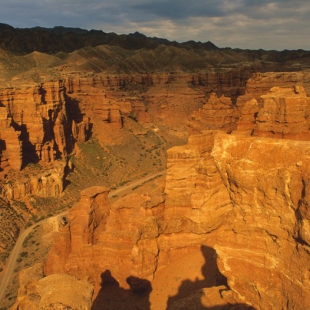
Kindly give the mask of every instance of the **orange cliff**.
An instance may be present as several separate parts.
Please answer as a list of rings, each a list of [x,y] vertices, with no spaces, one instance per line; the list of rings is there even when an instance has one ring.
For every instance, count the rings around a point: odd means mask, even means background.
[[[294,85],[293,87],[287,88],[274,87],[267,93],[261,96],[257,99],[253,99],[246,101],[241,110],[236,132],[247,135],[260,136],[298,140],[309,140],[310,136],[309,130],[310,126],[309,112],[310,106],[310,97],[307,96],[303,87],[299,85]]]
[[[231,201],[234,206],[233,215],[228,220],[228,228],[222,231],[218,236],[215,248],[218,254],[219,269],[227,278],[229,287],[239,299],[246,301],[258,309],[308,309],[310,305],[308,294],[310,287],[308,266],[310,243],[310,228],[309,224],[310,216],[308,205],[309,195],[309,176],[310,163],[308,154],[310,150],[308,142],[262,138],[258,137],[253,138],[236,135],[219,134],[216,138],[214,147],[211,154],[224,183],[229,192]]]
[[[35,162],[39,160],[43,162],[51,162],[60,157],[65,157],[68,152],[68,135],[66,125],[67,118],[66,113],[64,93],[64,85],[60,82],[45,83],[45,86],[40,85],[21,88],[2,89],[0,93],[0,101],[2,112],[1,114],[2,122],[7,124],[1,128],[5,132],[10,132],[15,131],[18,136],[19,142],[19,151],[21,155],[18,164],[12,165],[19,170],[24,162]],[[12,147],[4,133],[2,140],[4,145],[3,152],[9,156],[12,151]]]
[[[235,97],[231,97],[214,91],[204,98],[202,108],[192,113],[187,122],[190,134],[200,133],[206,130],[222,130],[228,133],[236,130],[247,135],[269,136],[299,140],[307,140],[309,135],[308,131],[309,125],[308,115],[310,90],[307,84],[309,77],[308,73],[296,72],[280,72],[276,73],[254,73],[252,77],[248,79],[242,93]]]
[[[159,213],[154,214],[148,206],[151,202],[148,196],[125,198],[111,205],[108,201],[106,188],[91,188],[81,192],[81,200],[69,213],[70,224],[59,233],[45,266],[45,274],[67,273],[81,279],[88,279],[95,285],[97,293],[100,286],[102,273],[108,270],[123,288],[129,287],[126,279],[130,276],[156,283],[157,273],[176,261],[185,259],[193,249],[205,244],[213,247],[217,254],[219,272],[227,278],[228,287],[222,297],[226,303],[245,303],[257,309],[283,309],[288,303],[298,309],[309,305],[306,297],[310,287],[308,267],[310,241],[308,195],[310,162],[308,154],[310,150],[307,142],[243,136],[210,131],[200,135],[192,136],[187,146],[174,148],[169,151],[166,184],[166,195],[165,208]],[[214,281],[214,287],[225,282],[218,283]],[[185,265],[191,268],[189,260]]]
[[[309,146],[307,141],[294,141],[283,136],[272,135],[273,139],[267,137],[269,129],[250,137],[237,130],[230,134],[217,131],[207,131],[201,134],[191,136],[187,145],[173,148],[168,151],[168,157],[164,207],[155,206],[149,196],[132,195],[110,204],[107,198],[108,190],[104,188],[90,188],[81,193],[81,200],[69,213],[70,224],[59,233],[45,266],[46,275],[64,272],[82,279],[89,279],[95,286],[95,298],[100,288],[102,274],[108,270],[123,288],[128,288],[128,276],[135,276],[142,284],[144,279],[155,285],[160,274],[180,260],[190,269],[191,260],[186,260],[189,254],[203,245],[213,248],[220,274],[227,279],[227,287],[224,279],[212,282],[213,287],[224,290],[220,298],[224,304],[245,304],[256,309],[273,309],[306,308],[310,307],[307,295],[310,288],[308,264],[310,244],[310,218],[308,205],[309,177]],[[294,117],[306,120],[309,101],[301,87],[274,89],[266,96],[261,96],[259,110],[253,110],[253,118],[267,107],[263,103],[275,100],[277,109],[272,109],[270,120],[277,118],[276,124],[282,123],[283,128],[289,127],[295,130],[295,123],[276,111],[286,111],[287,103],[298,112]],[[305,133],[303,122],[297,129],[295,139],[303,138]],[[170,299],[169,306],[172,310],[174,299]],[[194,287],[199,281],[188,282]],[[192,287],[187,294],[195,294]],[[210,305],[210,301],[198,301]],[[169,272],[165,275],[169,280]]]
[[[100,121],[121,124],[120,108],[104,98],[105,91],[101,87],[99,90],[94,88],[92,79],[88,79],[84,85],[79,79],[75,80],[47,82],[35,85],[1,89],[0,94],[1,148],[3,158],[1,168],[8,166],[17,169],[30,162],[52,163],[57,159],[64,159],[71,153],[75,142],[84,142],[89,138],[91,129],[90,119],[98,117]]]
[[[123,116],[130,116],[143,124],[155,125],[172,134],[187,139],[186,119],[191,113],[190,128],[190,133],[196,133],[206,129],[220,129],[230,132],[236,128],[236,122],[241,115],[246,102],[253,98],[257,100],[271,88],[275,86],[286,87],[294,85],[304,85],[306,93],[310,93],[307,84],[310,75],[304,72],[253,73],[254,68],[243,68],[220,73],[212,72],[204,74],[179,74],[175,73],[163,74],[128,75],[81,74],[81,73],[63,75],[63,80],[27,86],[21,86],[2,89],[0,93],[1,125],[0,150],[2,154],[1,163],[2,169],[9,166],[19,169],[28,162],[38,161],[45,162],[52,162],[58,158],[64,158],[71,153],[75,141],[84,142],[93,134],[99,137],[104,136],[105,124],[113,125],[117,128],[123,128]]]
[[[204,132],[205,126],[204,114],[199,115],[201,122],[195,127],[201,134],[191,136],[187,145],[169,149],[168,156],[165,195],[155,201],[150,196],[134,194],[110,204],[108,200],[108,189],[99,187],[87,189],[81,193],[81,201],[71,209],[69,216],[70,222],[56,237],[54,246],[45,265],[46,276],[59,273],[67,273],[78,278],[91,281],[95,288],[95,298],[100,291],[103,274],[108,270],[123,289],[129,289],[128,277],[134,277],[138,287],[150,282],[155,288],[162,274],[169,280],[169,272],[177,261],[184,261],[184,270],[192,270],[190,254],[200,250],[202,245],[208,247],[214,259],[218,256],[219,276],[208,284],[226,292],[218,295],[223,303],[245,303],[257,309],[280,309],[289,303],[296,308],[302,307],[309,285],[309,277],[305,262],[309,257],[309,217],[307,203],[307,193],[308,149],[307,142],[292,141],[278,138],[302,139],[307,136],[308,109],[309,100],[302,86],[274,89],[265,96],[262,90],[275,81],[274,77],[267,82],[263,79],[256,81],[254,100],[248,92],[235,101],[212,94],[204,109],[213,129],[219,128],[233,133],[229,135],[215,131]],[[93,130],[100,132],[102,123],[114,125],[119,129],[122,125],[122,113],[132,113],[133,106],[121,98],[124,92],[113,90],[113,86],[124,85],[117,79],[107,87],[104,79],[86,79],[71,81],[71,87],[67,86],[69,103],[68,118],[84,124],[81,128],[90,128],[90,122],[94,126]],[[287,118],[286,109],[293,111],[296,119]],[[282,74],[279,83],[288,83],[287,74]],[[276,125],[279,133],[285,128],[287,135],[274,134]],[[189,78],[183,76],[178,85],[182,85]],[[153,94],[158,88],[152,86],[149,93]],[[298,269],[293,268],[291,261],[296,261]],[[187,292],[194,295],[195,285]],[[292,159],[286,161],[287,151]],[[296,120],[302,125],[295,128]],[[150,76],[146,84],[152,85]],[[201,99],[201,88],[199,88],[199,102]],[[175,285],[187,284],[175,281]],[[85,117],[84,112],[90,110],[89,114]],[[189,95],[193,89],[185,90]],[[267,160],[262,156],[266,151]],[[269,112],[269,118],[263,118]],[[212,124],[212,115],[216,116]],[[270,136],[277,139],[270,139],[265,136]],[[209,299],[205,304],[211,305]]]

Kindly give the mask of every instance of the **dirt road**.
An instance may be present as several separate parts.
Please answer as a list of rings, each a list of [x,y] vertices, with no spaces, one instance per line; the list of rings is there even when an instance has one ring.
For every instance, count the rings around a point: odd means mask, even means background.
[[[23,248],[23,243],[25,239],[32,231],[36,226],[41,225],[46,221],[53,218],[60,218],[64,216],[69,212],[67,210],[59,214],[42,220],[36,223],[25,230],[21,233],[17,240],[16,244],[11,252],[5,267],[0,278],[0,307],[4,296],[6,289],[12,278],[13,273],[16,265],[16,261],[19,255]],[[137,180],[131,182],[110,192],[109,194],[109,198],[124,195],[131,191],[135,187],[142,185],[149,181],[165,174],[166,170],[165,170],[147,175]]]

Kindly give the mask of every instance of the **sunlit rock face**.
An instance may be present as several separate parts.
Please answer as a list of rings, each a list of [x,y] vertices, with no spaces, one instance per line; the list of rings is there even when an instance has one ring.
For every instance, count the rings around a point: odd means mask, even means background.
[[[39,263],[31,267],[22,271],[19,276],[19,283],[20,285],[18,293],[18,298],[14,305],[11,308],[11,310],[46,309],[91,309],[91,303],[93,291],[92,285],[87,280],[80,280],[72,276],[65,274],[56,274],[46,277],[44,275],[42,263]]]
[[[209,131],[203,134],[190,136],[189,140],[187,145],[175,147],[168,150],[168,157],[166,183],[165,194],[166,192],[165,211],[165,220],[168,226],[165,232],[169,231],[175,233],[179,231],[198,234],[213,231],[221,225],[232,210],[232,206],[227,189],[224,185],[213,160],[211,156],[211,151],[213,147],[216,132]]]
[[[102,278],[107,270],[124,289],[129,289],[128,277],[132,276],[138,279],[137,286],[144,285],[142,280],[153,281],[159,271],[174,263],[178,259],[207,243],[213,258],[218,257],[219,272],[226,277],[232,299],[236,302],[251,305],[256,309],[284,309],[309,307],[306,294],[309,289],[309,271],[307,267],[310,243],[308,199],[309,185],[309,158],[310,150],[307,142],[309,127],[309,99],[301,86],[267,88],[278,79],[279,84],[291,83],[287,76],[269,77],[262,75],[244,86],[245,95],[233,99],[211,92],[208,97],[198,95],[205,101],[200,111],[193,113],[189,125],[193,133],[200,133],[190,136],[186,145],[174,147],[168,150],[166,181],[164,194],[154,202],[149,195],[132,194],[113,203],[109,202],[107,188],[99,187],[88,188],[81,192],[81,199],[70,211],[68,224],[57,234],[53,248],[45,265],[46,275],[66,273],[94,284],[96,294],[100,289]],[[136,97],[111,100],[115,92],[112,86],[127,85],[127,77],[115,79],[85,79],[66,81],[66,109],[74,141],[82,142],[88,137],[90,125],[94,125],[93,132],[100,133],[100,124],[105,124],[116,129],[122,128],[122,115],[129,114],[142,122],[149,122],[151,113]],[[158,75],[134,82],[154,87],[153,92],[160,90],[153,85],[169,83],[174,79]],[[170,106],[165,102],[159,104],[161,116],[167,117]],[[178,88],[183,89],[189,78],[184,75],[178,79]],[[175,104],[185,95],[183,91],[175,95],[168,94]],[[203,84],[201,77],[193,77],[193,85]],[[158,98],[150,91],[149,103]],[[14,128],[7,125],[10,131],[19,138]],[[188,88],[186,99],[195,92]]]
[[[284,88],[274,87],[269,92],[257,99],[252,99],[246,102],[241,110],[241,116],[238,123],[237,129],[239,133],[250,134],[255,136],[259,136],[298,140],[309,140],[310,136],[309,131],[310,119],[309,121],[310,101],[310,97],[307,97],[306,93],[303,87],[299,86],[294,86],[289,88]]]
[[[310,118],[310,97],[307,96],[302,86],[296,86],[293,88],[280,88],[276,87],[271,89],[270,92],[265,95],[261,96],[259,102],[261,106],[256,117],[253,135],[258,136],[263,136],[288,139],[301,140],[309,140],[310,136],[309,132]]]
[[[146,195],[139,195],[133,194],[117,201],[111,205],[108,199],[108,189],[104,187],[96,187],[88,188],[81,192],[81,200],[69,212],[69,224],[57,235],[53,248],[45,265],[45,274],[67,273],[83,279],[89,279],[95,286],[96,292],[98,292],[103,274],[107,269],[123,287],[128,287],[127,278],[131,276],[138,278],[148,278],[152,279],[157,265],[157,259],[159,251],[156,239],[159,234],[159,228],[150,203],[150,197]]]
[[[42,161],[43,162],[52,162],[57,158],[62,158],[66,156],[71,148],[71,142],[69,139],[68,122],[66,113],[64,84],[58,80],[57,82],[48,82],[43,85],[33,85],[16,88],[3,89],[0,91],[1,117],[2,132],[1,137],[3,144],[2,152],[8,157],[8,162],[12,168],[20,169],[23,163]],[[15,131],[15,139],[10,138]]]
[[[192,248],[204,242],[213,242],[218,258],[217,262],[220,273],[226,277],[235,301],[251,305],[256,309],[290,309],[287,305],[300,309],[307,304],[307,295],[310,288],[308,267],[310,238],[309,222],[310,218],[308,205],[309,195],[310,147],[307,142],[259,137],[246,137],[242,135],[230,135],[219,132],[209,131],[203,134],[191,137],[187,146],[171,148],[168,153],[168,168],[166,182],[166,197],[165,208],[154,216],[153,210],[148,207],[149,196],[138,197],[134,195],[110,205],[107,199],[107,188],[90,188],[81,193],[81,200],[71,211],[69,217],[70,223],[58,236],[45,268],[47,274],[64,272],[84,279],[89,278],[98,288],[103,270],[109,270],[123,287],[127,285],[125,280],[131,275],[151,281],[156,271],[171,263],[170,253]]]
[[[284,140],[261,138],[247,138],[239,136],[219,134],[215,139],[215,144],[211,154],[224,183],[229,193],[233,207],[233,216],[228,220],[230,228],[220,234],[215,248],[219,256],[219,269],[227,277],[229,286],[241,299],[251,303],[256,309],[297,309],[308,308],[310,304],[307,295],[309,291],[309,272],[308,267],[310,239],[309,222],[310,218],[309,207],[309,191],[310,147],[308,142],[300,142]]]
[[[200,110],[194,112],[191,116],[191,118],[188,123],[190,134],[198,133],[204,130],[217,129],[225,131],[229,133],[236,129],[237,121],[239,117],[239,113],[232,101],[231,97],[225,97],[223,94],[220,98],[215,93],[211,93],[209,98]]]

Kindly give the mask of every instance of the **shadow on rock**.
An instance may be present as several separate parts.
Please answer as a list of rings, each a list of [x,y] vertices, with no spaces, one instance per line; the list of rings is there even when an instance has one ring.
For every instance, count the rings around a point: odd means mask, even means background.
[[[116,279],[114,278],[109,270],[107,270],[101,274],[101,288],[95,300],[94,300],[91,310],[128,310],[132,309],[139,310],[146,310],[150,309],[149,296],[152,290],[151,284],[148,280],[142,279],[132,276],[128,277],[126,280],[130,287],[131,288],[127,290],[120,287]]]
[[[216,305],[217,303],[210,295],[210,303],[214,302],[214,306],[206,306],[202,304],[203,289],[209,288],[222,287],[218,291],[218,298],[221,299],[221,291],[228,291],[227,278],[220,273],[217,264],[217,253],[213,248],[206,246],[201,246],[201,251],[204,257],[205,262],[201,270],[203,277],[201,281],[198,277],[195,281],[187,280],[183,281],[179,288],[177,295],[169,297],[167,304],[167,310],[188,310],[186,309],[197,310],[255,310],[254,308],[245,304],[226,304]]]

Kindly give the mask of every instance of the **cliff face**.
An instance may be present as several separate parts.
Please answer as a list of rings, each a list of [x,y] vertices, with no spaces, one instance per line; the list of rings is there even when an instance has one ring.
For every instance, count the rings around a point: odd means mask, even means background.
[[[91,309],[91,299],[93,292],[93,286],[87,281],[79,280],[75,277],[64,274],[55,274],[48,277],[44,276],[42,263],[38,263],[32,267],[21,272],[19,276],[20,286],[18,294],[19,296],[17,302],[10,308],[13,310],[42,309]]]
[[[211,154],[224,183],[229,193],[231,201],[234,206],[233,210],[234,215],[228,219],[229,228],[221,233],[215,246],[219,259],[219,269],[227,277],[230,288],[242,299],[250,303],[257,309],[300,309],[309,307],[309,298],[306,297],[309,290],[309,275],[307,264],[309,257],[310,234],[309,225],[309,210],[308,206],[309,194],[309,146],[307,142],[297,142],[293,141],[262,138],[248,138],[237,136],[220,134],[216,137],[214,147]]]
[[[296,141],[304,137],[308,112],[309,102],[301,87],[280,89],[276,88],[266,95],[252,101],[258,108],[253,110],[254,137],[246,136],[244,131],[228,134],[218,131],[208,131],[190,137],[187,145],[171,148],[168,153],[164,208],[157,206],[146,196],[131,195],[110,205],[107,199],[107,188],[90,188],[81,193],[81,201],[69,213],[70,224],[58,235],[45,267],[47,274],[64,272],[91,281],[95,286],[95,297],[100,288],[102,274],[108,270],[122,287],[129,288],[126,278],[136,276],[138,285],[143,285],[143,279],[155,284],[164,269],[181,260],[180,256],[192,253],[203,244],[209,246],[211,256],[217,257],[218,279],[203,285],[222,289],[226,280],[219,276],[226,277],[228,285],[221,297],[221,303],[243,303],[258,309],[301,309],[310,306],[307,297],[310,287],[308,267],[310,240],[308,197],[309,188],[310,150],[307,141]],[[268,107],[272,107],[266,119],[284,128],[296,129],[295,141],[274,135],[272,139],[268,137],[270,130],[255,131],[256,126],[262,122],[262,115],[266,116]],[[180,298],[184,295],[183,286],[199,285],[197,281],[180,283]],[[291,119],[281,112],[290,110],[296,116]],[[187,269],[191,268],[191,259],[183,262]],[[168,306],[173,307],[173,298],[168,300]],[[293,126],[298,118],[300,127]]]
[[[196,133],[206,129],[220,129],[229,132],[236,129],[236,123],[240,118],[246,118],[249,100],[253,99],[257,100],[274,86],[280,86],[305,85],[305,92],[309,93],[307,83],[309,76],[305,73],[253,73],[255,69],[250,67],[223,73],[193,74],[173,74],[119,75],[89,74],[67,75],[63,72],[63,81],[47,82],[38,85],[1,89],[0,94],[0,119],[1,133],[0,138],[1,168],[11,167],[18,170],[29,162],[52,162],[56,159],[65,158],[71,153],[75,142],[84,142],[93,134],[103,136],[101,124],[115,125],[115,128],[123,128],[123,116],[129,116],[144,124],[154,124],[170,134],[183,139],[187,138],[186,120],[189,114],[193,114],[189,122],[191,133]],[[262,115],[256,122],[263,123]],[[180,117],[177,123],[172,115]],[[261,133],[262,129],[257,126],[256,131]],[[192,105],[187,105],[190,99]],[[283,94],[284,98],[289,95]]]
[[[69,141],[67,141],[69,134],[67,127],[67,120],[64,94],[64,85],[60,82],[50,82],[43,85],[33,86],[17,89],[3,89],[0,94],[0,103],[2,106],[2,129],[4,133],[1,138],[3,144],[2,151],[8,158],[8,162],[15,168],[20,169],[23,164],[40,161],[47,162],[52,162],[57,158],[64,158],[68,153]],[[17,137],[10,142],[8,134],[13,131]],[[19,141],[12,144],[15,139]],[[19,156],[15,155],[17,152]]]
[[[192,114],[190,120],[188,121],[189,131],[190,134],[199,133],[206,129],[210,130],[213,129],[217,130],[217,129],[225,131],[229,133],[236,129],[238,118],[239,120],[239,111],[233,103],[231,98],[223,95],[219,98],[215,93],[211,93],[209,98],[205,104],[204,102],[203,108],[196,111]]]
[[[209,236],[205,236],[205,242],[214,242],[214,248],[218,256],[218,266],[220,271],[226,278],[233,295],[229,297],[228,290],[225,298],[237,300],[251,305],[256,309],[300,309],[309,307],[309,300],[307,294],[310,285],[307,264],[309,257],[309,210],[308,206],[309,168],[309,146],[307,142],[257,137],[247,137],[240,135],[230,135],[219,132],[208,131],[201,135],[191,136],[188,145],[169,150],[166,190],[165,215],[170,227],[176,222],[180,224],[169,231],[176,234],[180,231],[190,230],[194,234],[199,234],[198,230],[193,229],[193,213],[200,221],[201,234],[211,232]],[[188,237],[187,244],[192,244],[193,238],[183,233],[175,237],[178,241],[168,243],[171,251],[182,245]],[[202,166],[205,172],[205,183],[198,182],[197,173],[203,171]],[[207,198],[204,204],[198,204],[194,197]],[[202,167],[198,171],[196,158],[199,153]],[[204,149],[205,141],[209,141],[209,147]],[[201,187],[198,194],[199,183]],[[191,222],[190,226],[185,224]]]
[[[202,135],[192,136],[187,146],[174,148],[169,150],[165,209],[159,213],[149,208],[149,197],[130,196],[111,205],[108,201],[106,188],[89,188],[81,193],[81,200],[70,212],[69,218],[70,224],[57,236],[53,249],[45,266],[46,274],[68,273],[81,279],[89,279],[95,286],[95,296],[99,289],[102,275],[108,269],[122,287],[128,288],[127,278],[134,275],[142,284],[142,279],[156,279],[156,271],[172,263],[172,252],[181,253],[186,249],[196,247],[203,243],[213,243],[218,257],[218,266],[220,273],[226,276],[232,295],[225,295],[224,300],[235,303],[245,302],[257,309],[286,309],[287,304],[298,309],[308,304],[306,296],[309,289],[307,262],[309,258],[308,252],[310,241],[308,200],[309,148],[306,142],[302,142],[231,135],[211,131]],[[264,149],[264,157],[259,156]],[[183,179],[184,173],[188,178]]]
[[[93,133],[104,141],[109,132],[120,133],[124,126],[124,118],[129,117],[163,134],[183,139],[187,138],[186,125],[190,126],[190,132],[199,134],[190,136],[187,145],[174,147],[167,151],[167,168],[165,193],[156,200],[147,195],[132,194],[111,204],[108,199],[108,188],[92,187],[81,192],[81,200],[69,212],[69,223],[57,236],[45,266],[46,275],[65,273],[89,281],[95,286],[95,298],[108,271],[124,289],[132,288],[128,279],[135,278],[135,287],[145,288],[147,282],[156,283],[163,270],[205,246],[210,247],[204,256],[213,257],[208,266],[219,268],[219,275],[207,285],[227,290],[220,298],[223,303],[246,303],[258,309],[281,309],[292,305],[296,308],[302,307],[309,286],[307,264],[309,248],[308,172],[308,144],[299,140],[309,140],[309,99],[303,85],[307,79],[307,74],[280,73],[255,75],[246,84],[239,75],[232,75],[224,81],[217,75],[211,76],[165,74],[128,76],[110,76],[106,75],[67,77],[62,84],[48,84],[23,92],[29,96],[31,105],[38,107],[23,113],[21,101],[7,95],[2,97],[4,116],[1,138],[5,141],[12,134],[12,147],[3,148],[3,165],[13,166],[13,158],[23,155],[24,141],[28,141],[28,146],[39,151],[34,153],[42,162],[52,160],[50,156],[43,156],[43,145],[53,146],[54,157],[65,157],[76,141],[83,142]],[[53,173],[48,173],[39,179],[24,183],[20,180],[13,184],[7,183],[2,189],[2,195],[9,200],[31,194],[35,187],[40,195],[57,195],[63,188]],[[191,270],[191,260],[185,260],[184,269]],[[39,119],[41,123],[36,127],[30,121]],[[229,98],[229,85],[235,87]],[[275,83],[286,88],[275,87],[268,91]],[[26,129],[29,134],[23,135],[23,123]],[[41,128],[45,134],[34,133]],[[190,122],[186,122],[188,115],[192,115]],[[218,94],[212,91],[219,86]],[[300,81],[297,87],[292,82]]]
[[[309,112],[310,106],[309,102],[310,98],[306,94],[303,87],[299,86],[294,86],[289,88],[284,88],[274,87],[266,94],[257,99],[253,99],[246,101],[241,111],[241,115],[237,127],[237,132],[249,135],[298,140],[309,140]]]
[[[138,278],[152,278],[157,266],[158,247],[156,238],[159,234],[159,228],[150,205],[150,197],[136,195],[134,194],[116,202],[111,205],[108,199],[108,189],[103,187],[91,187],[81,192],[81,200],[71,209],[68,217],[70,224],[61,231],[55,240],[53,248],[45,265],[45,273],[48,275],[56,273],[67,273],[83,279],[89,279],[95,286],[96,294],[100,288],[102,274],[108,270],[118,281],[122,287],[128,288],[127,278],[131,276]],[[136,286],[143,285],[143,281],[137,281]]]
[[[189,140],[187,145],[175,147],[168,150],[168,157],[165,194],[166,193],[164,217],[167,225],[164,233],[193,233],[198,235],[210,232],[221,226],[231,211],[232,207],[226,187],[223,185],[221,177],[210,154],[213,147],[215,132],[211,131],[204,134],[190,136]]]
[[[19,174],[15,172],[10,171],[6,178],[1,182],[0,193],[1,197],[9,201],[12,200],[18,200],[23,199],[31,195],[43,197],[56,197],[60,196],[63,191],[64,185],[64,180],[66,165],[67,165],[66,161],[56,161],[52,168],[45,168],[41,166],[33,167],[32,165],[24,170],[24,174]]]
[[[203,103],[203,107],[193,113],[188,120],[189,134],[200,133],[205,130],[221,130],[229,133],[237,129],[240,134],[242,132],[247,135],[271,136],[275,137],[302,140],[308,139],[308,113],[309,79],[309,74],[305,72],[278,72],[276,73],[253,73],[249,79],[243,84],[241,80],[235,84],[230,80],[225,82],[229,85],[229,81],[235,85],[236,90],[235,95],[229,94],[224,87],[214,88],[219,89],[215,92],[207,92],[206,97],[202,99]],[[297,125],[298,121],[302,123]]]

